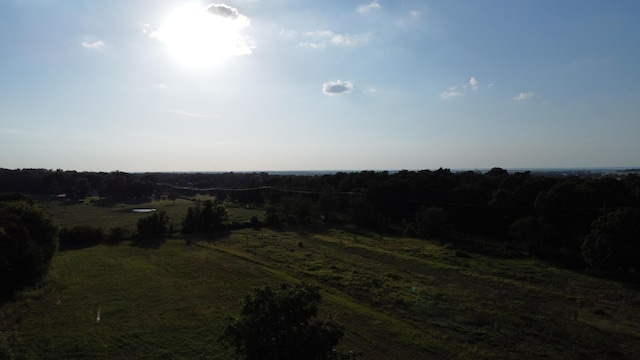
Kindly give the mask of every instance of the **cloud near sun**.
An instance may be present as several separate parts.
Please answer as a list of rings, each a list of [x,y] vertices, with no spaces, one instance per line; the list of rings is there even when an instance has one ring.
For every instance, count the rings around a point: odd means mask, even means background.
[[[322,90],[324,94],[329,95],[338,95],[347,94],[353,91],[353,83],[348,81],[337,80],[323,83],[323,88]]]
[[[250,21],[248,17],[240,13],[237,9],[225,4],[211,4],[206,6],[192,5],[184,6],[175,10],[157,30],[150,32],[150,36],[165,44],[171,53],[183,64],[193,67],[208,67],[219,63],[233,56],[250,54],[254,46],[251,40],[239,32],[250,25]]]

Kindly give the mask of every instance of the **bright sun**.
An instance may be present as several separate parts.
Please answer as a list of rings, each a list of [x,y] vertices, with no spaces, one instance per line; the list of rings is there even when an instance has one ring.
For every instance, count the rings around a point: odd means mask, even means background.
[[[223,4],[213,4],[204,7],[199,5],[188,5],[175,10],[167,19],[165,25],[153,32],[151,36],[166,44],[170,52],[182,63],[191,67],[203,68],[216,65],[235,55],[251,54],[252,45],[246,37],[240,34],[240,30],[250,25],[249,19],[234,8]]]

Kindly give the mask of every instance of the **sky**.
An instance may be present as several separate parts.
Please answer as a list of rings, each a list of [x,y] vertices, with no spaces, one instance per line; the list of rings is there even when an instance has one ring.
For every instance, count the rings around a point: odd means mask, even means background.
[[[85,171],[168,171],[411,170],[428,169],[640,167],[640,0],[565,0],[393,0],[223,0],[219,2],[154,0],[0,0],[0,169],[40,168]]]

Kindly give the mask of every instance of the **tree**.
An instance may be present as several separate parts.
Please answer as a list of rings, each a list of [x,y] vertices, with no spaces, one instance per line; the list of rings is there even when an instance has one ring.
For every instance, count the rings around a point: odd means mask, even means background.
[[[169,217],[167,216],[165,211],[161,211],[158,213],[154,213],[147,217],[139,219],[137,223],[137,234],[141,237],[150,238],[154,238],[163,239],[169,232],[171,226],[169,222]]]
[[[182,224],[182,232],[186,233],[209,232],[221,229],[224,222],[228,220],[228,213],[224,205],[216,201],[206,200],[202,208],[197,202],[195,207],[189,207]]]
[[[172,191],[168,194],[167,198],[172,201],[175,206],[176,199],[178,198],[178,196],[177,192],[173,191]]]
[[[47,213],[33,202],[25,199],[4,201],[0,198],[0,297],[9,296],[15,291],[32,284],[38,280],[48,271],[51,260],[58,247],[58,227]]]
[[[591,266],[599,271],[612,272],[621,272],[632,269],[640,270],[640,210],[629,207],[622,207],[613,212],[601,216],[593,222],[590,233],[586,236],[582,246],[582,254],[585,261]]]
[[[82,177],[82,178],[77,179],[74,186],[74,194],[78,196],[79,198],[84,199],[89,192],[91,185],[86,177]]]
[[[352,355],[339,353],[333,350],[343,337],[344,331],[342,326],[332,320],[325,322],[316,319],[311,321],[317,314],[321,296],[317,287],[304,282],[293,286],[289,284],[283,284],[278,288],[265,287],[257,289],[251,294],[246,297],[242,311],[239,317],[232,319],[220,338],[222,344],[232,349],[238,358],[248,360],[262,359],[267,360],[311,360],[356,358]]]
[[[228,219],[228,214],[225,206],[216,200],[215,202],[208,200],[204,202],[204,206],[200,214],[200,230],[204,232],[208,232],[219,229],[224,222]]]
[[[437,207],[426,208],[422,206],[415,215],[416,227],[419,236],[426,238],[431,238],[433,237],[442,239],[451,237],[453,230],[452,226],[449,222],[447,213],[444,209]]]
[[[552,245],[555,238],[555,230],[552,224],[542,217],[536,217],[528,216],[517,220],[512,223],[509,230],[509,236],[516,240],[520,244],[530,251],[537,251],[546,246]]]

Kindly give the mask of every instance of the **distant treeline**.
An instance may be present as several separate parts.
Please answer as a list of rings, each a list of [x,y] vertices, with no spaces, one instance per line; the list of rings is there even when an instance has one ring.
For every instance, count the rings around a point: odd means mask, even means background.
[[[0,169],[0,192],[15,192],[52,194],[65,193],[69,197],[83,197],[89,194],[115,200],[148,198],[153,196],[166,198],[191,197],[198,193],[207,193],[223,200],[266,207],[267,213],[264,223],[270,226],[302,224],[315,222],[334,223],[351,223],[359,227],[381,230],[395,230],[423,237],[455,238],[463,234],[520,245],[528,251],[583,261],[585,238],[592,232],[594,221],[621,208],[640,208],[640,176],[632,173],[613,176],[551,176],[520,172],[510,173],[500,167],[484,172],[473,171],[453,172],[449,169],[389,172],[381,171],[342,172],[320,175],[277,175],[265,173],[128,173],[120,172],[102,173],[36,169],[10,170]]]

